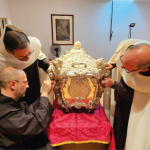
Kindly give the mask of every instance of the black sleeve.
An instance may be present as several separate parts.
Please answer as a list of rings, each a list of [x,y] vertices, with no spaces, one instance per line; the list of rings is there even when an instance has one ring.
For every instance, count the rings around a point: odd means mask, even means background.
[[[132,101],[134,92],[134,90],[125,84],[123,80],[120,81],[122,82],[116,82],[115,85],[114,90],[115,88],[115,101],[123,101],[121,102],[126,101]]]
[[[47,58],[40,60],[38,58],[38,64],[40,68],[41,68],[46,72],[49,66],[49,60]]]
[[[52,114],[53,110],[53,108],[49,101],[47,97],[41,97],[39,100],[39,104],[38,108],[34,111],[33,111],[28,114],[24,111],[21,109],[17,111],[13,111],[8,114],[2,119],[0,124],[1,126],[2,131],[6,134],[17,135],[35,135],[40,133],[48,126],[50,118]]]
[[[112,63],[114,69],[116,67],[116,66],[117,65]]]
[[[28,107],[27,106],[29,114],[31,112],[37,111],[35,110],[39,109],[39,107],[41,103],[40,102],[41,98],[38,99],[32,104]],[[51,117],[54,110],[53,106],[51,104],[50,102],[50,111],[49,112]],[[44,98],[44,97],[43,96],[43,98]],[[46,98],[46,97],[45,96],[45,98]]]

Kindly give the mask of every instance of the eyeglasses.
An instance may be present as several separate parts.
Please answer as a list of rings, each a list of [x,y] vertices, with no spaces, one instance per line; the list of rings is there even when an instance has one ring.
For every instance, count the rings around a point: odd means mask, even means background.
[[[131,73],[132,72],[140,70],[138,69],[135,70],[129,71],[125,68],[122,68],[128,73]],[[121,59],[123,55],[121,55],[120,58],[121,64],[122,62],[122,60]]]
[[[23,81],[15,80],[13,81],[19,82],[23,82],[25,84],[29,84],[29,81]]]
[[[21,61],[28,57],[30,55],[35,51],[33,49],[29,54],[25,56],[21,59],[18,59]]]
[[[35,51],[33,49],[29,54],[18,60],[20,60],[21,61],[28,57],[30,55]],[[13,52],[12,54],[18,59],[14,54]]]

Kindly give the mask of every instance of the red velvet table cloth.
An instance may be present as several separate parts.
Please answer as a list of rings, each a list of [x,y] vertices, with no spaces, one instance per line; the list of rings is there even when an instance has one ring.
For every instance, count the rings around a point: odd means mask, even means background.
[[[81,144],[82,143],[98,143],[109,144],[109,150],[115,150],[115,142],[114,138],[113,129],[101,105],[97,106],[95,109],[90,112],[83,108],[79,109],[72,108],[68,113],[63,109],[59,108],[55,102],[55,108],[51,122],[49,126],[47,127],[46,132],[47,136],[50,141],[52,146],[58,146],[66,144],[75,143]]]

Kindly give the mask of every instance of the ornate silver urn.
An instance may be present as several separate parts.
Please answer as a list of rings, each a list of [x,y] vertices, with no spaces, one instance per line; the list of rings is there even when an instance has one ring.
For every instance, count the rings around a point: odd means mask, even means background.
[[[81,43],[78,41],[74,43],[74,47],[68,52],[66,51],[64,55],[63,54],[60,58],[56,58],[50,66],[48,70],[49,76],[51,80],[56,80],[56,85],[54,89],[55,96],[59,105],[67,110],[72,108],[73,107],[79,109],[83,107],[84,107],[89,110],[94,108],[100,103],[100,99],[103,92],[103,88],[100,83],[100,81],[106,77],[109,77],[110,73],[110,71],[106,69],[106,62],[101,58],[96,60],[89,56],[85,50],[81,49]]]

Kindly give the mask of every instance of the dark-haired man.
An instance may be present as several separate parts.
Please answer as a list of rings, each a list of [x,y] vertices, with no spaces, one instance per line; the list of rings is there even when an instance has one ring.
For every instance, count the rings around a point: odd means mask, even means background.
[[[120,73],[122,78],[120,83],[109,78],[105,78],[102,82],[102,85],[106,87],[110,87],[114,88],[116,105],[115,111],[114,124],[114,130],[116,145],[116,149],[124,149],[128,150],[137,149],[142,149],[146,150],[150,148],[149,139],[150,131],[148,128],[150,124],[148,120],[148,112],[150,108],[150,78],[150,41],[139,40],[129,39],[131,40],[126,40],[120,43],[117,50],[114,55],[109,62],[108,69],[114,68],[112,64],[116,64],[117,68]],[[113,73],[113,77],[118,77],[118,73]]]
[[[30,107],[24,102],[19,102],[20,98],[25,96],[26,91],[29,87],[26,75],[24,71],[23,70],[12,67],[7,67],[1,71],[0,74],[0,87],[1,91],[0,98],[0,111],[1,109],[0,118],[0,149],[4,149],[2,150],[9,149],[37,149],[52,150],[52,146],[51,148],[49,141],[40,141],[37,143],[32,143],[32,145],[24,145],[23,142],[27,140],[29,141],[31,138],[40,133],[46,128],[49,123],[50,118],[52,115],[54,109],[53,109],[52,105],[49,101],[48,96],[49,94],[52,90],[56,82],[48,80],[44,81],[44,82],[41,89],[41,94],[40,98],[36,100],[36,102],[30,105]]]
[[[40,93],[40,81],[38,68],[40,67],[41,68],[46,72],[49,66],[49,61],[45,55],[41,52],[41,44],[39,40],[37,38],[28,36],[19,29],[17,27],[10,25],[6,25],[6,30],[3,36],[1,37],[0,42],[1,47],[0,48],[0,70],[7,66],[11,66],[19,68],[24,70],[26,73],[29,81],[29,85],[30,87],[27,91],[26,96],[21,100],[26,100],[27,104],[29,105],[31,104],[39,97]]]

